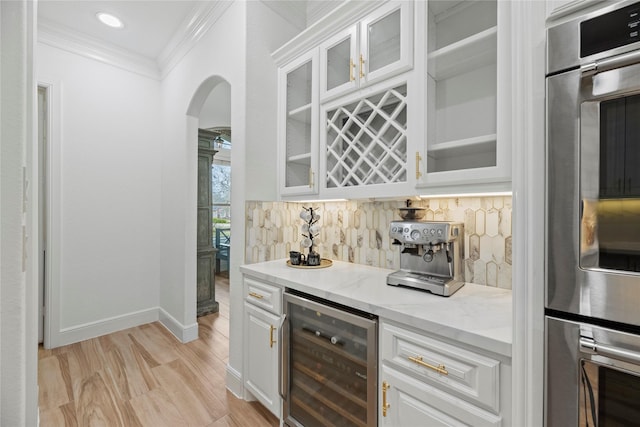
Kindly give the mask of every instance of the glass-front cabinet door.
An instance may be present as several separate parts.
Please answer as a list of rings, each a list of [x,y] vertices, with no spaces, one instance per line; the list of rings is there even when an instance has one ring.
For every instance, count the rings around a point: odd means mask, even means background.
[[[320,50],[322,71],[321,96],[325,99],[337,94],[356,88],[358,83],[359,76],[356,62],[357,52],[357,27],[353,26],[333,36],[322,45]]]
[[[413,1],[391,1],[380,7],[352,26],[334,35],[320,46],[321,77],[320,96],[323,101],[410,69],[413,64]]]
[[[318,90],[316,65],[317,61],[317,50],[313,50],[293,61],[285,67],[280,69],[279,80],[279,134],[280,184],[281,194],[286,195],[309,194],[317,193],[318,189],[317,171],[318,153]]]
[[[413,16],[412,9],[413,3],[408,1],[392,2],[377,10],[360,23],[360,55],[358,59],[359,76],[361,80],[360,84],[371,83],[389,75],[408,69],[412,66],[413,50]]]

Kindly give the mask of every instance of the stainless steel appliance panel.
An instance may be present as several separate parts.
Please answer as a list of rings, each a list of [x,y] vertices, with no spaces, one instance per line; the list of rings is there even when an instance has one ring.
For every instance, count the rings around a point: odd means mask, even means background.
[[[286,331],[282,342],[281,393],[284,400],[284,424],[291,427],[332,425],[349,426],[377,426],[377,317],[357,312],[305,295],[284,294]]]
[[[585,426],[640,426],[640,345],[640,335],[622,332],[547,316],[546,325],[548,339],[546,368],[548,381],[545,406],[546,410],[545,417],[547,427]]]
[[[595,1],[593,6],[586,9],[586,13],[575,19],[569,21],[560,25],[553,26],[547,29],[547,74],[553,74],[562,71],[571,69],[581,65],[592,63],[601,59],[630,52],[638,49],[638,43],[629,44],[617,47],[589,55],[581,56],[580,25],[586,21],[637,3],[637,0],[625,0],[627,1],[615,2],[611,1],[604,4],[597,4]]]
[[[631,268],[618,268],[603,261],[607,255],[604,248],[612,243],[622,248],[624,235],[631,240],[633,261],[638,258],[636,245],[640,248],[635,236],[640,237],[640,210],[632,212],[626,218],[618,216],[608,222],[600,218],[600,224],[594,224],[603,204],[601,168],[605,162],[601,160],[603,131],[602,105],[612,100],[629,98],[640,94],[640,51],[626,53],[622,62],[603,59],[607,66],[584,67],[548,76],[547,83],[547,265],[546,308],[558,311],[640,326],[640,313],[635,302],[640,300],[640,275]],[[565,33],[568,42],[575,42],[576,23],[572,22],[554,28],[555,41],[560,44],[560,51],[565,51],[559,35]],[[618,220],[629,222],[628,228],[616,232],[615,238],[601,232]],[[549,51],[554,52],[556,46],[549,39]],[[624,48],[640,48],[638,42]],[[613,63],[621,66],[611,69]],[[627,194],[619,197],[629,199]],[[594,239],[592,235],[600,232]]]
[[[546,268],[548,273],[546,292],[546,307],[573,312],[579,312],[580,298],[580,288],[573,285],[578,283],[576,263],[578,259],[577,244],[579,237],[578,171],[579,167],[579,131],[578,102],[580,71],[576,70],[547,78],[547,182],[547,246]]]
[[[547,427],[584,426],[640,426],[640,311],[638,307],[640,296],[640,60],[640,1],[606,2],[599,9],[548,29],[547,120],[546,208],[545,359],[545,421]]]

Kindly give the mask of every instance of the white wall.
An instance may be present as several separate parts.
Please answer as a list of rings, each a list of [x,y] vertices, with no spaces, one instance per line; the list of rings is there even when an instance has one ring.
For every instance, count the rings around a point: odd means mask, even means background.
[[[49,252],[57,261],[50,285],[56,306],[51,307],[51,346],[61,345],[158,319],[159,290],[161,167],[160,85],[158,81],[44,44],[39,42],[37,52],[37,79],[53,85],[53,119],[59,118],[58,131],[51,135],[50,147],[52,163],[50,167],[52,224]]]
[[[178,328],[182,328],[184,341],[197,338],[195,280],[196,252],[196,174],[198,117],[205,99],[217,83],[227,81],[231,88],[230,116],[233,135],[234,152],[242,153],[244,145],[244,10],[245,2],[234,2],[199,42],[162,81],[162,104],[161,121],[163,125],[162,225],[160,302],[167,315],[171,317]],[[240,200],[243,188],[242,181],[232,175],[234,193]],[[199,102],[195,102],[188,117],[187,113],[197,92]],[[238,161],[238,171],[233,174],[241,173],[243,161]],[[235,211],[234,215],[244,216],[242,212]],[[210,83],[200,88],[205,80]]]
[[[32,238],[38,231],[37,214],[38,204],[36,193],[37,174],[33,166],[38,164],[35,132],[35,90],[33,66],[33,57],[35,30],[35,4],[29,1],[0,2],[0,255],[0,426],[37,426],[37,329],[36,325],[37,240]]]
[[[247,196],[264,200],[276,198],[276,68],[269,54],[298,31],[261,3],[236,1],[232,3],[219,20],[160,82],[44,44],[38,46],[38,79],[53,85],[54,106],[59,105],[59,132],[53,134],[52,201],[58,236],[52,244],[60,265],[51,279],[57,291],[52,346],[83,339],[159,317],[183,342],[197,338],[196,307],[196,164],[198,119],[204,100],[217,83],[227,81],[230,86],[230,124],[233,132],[232,171],[232,233],[237,244],[231,247],[231,333],[229,368],[230,386],[235,393],[241,394],[242,338],[242,312],[241,277],[237,267],[244,262],[244,207]]]
[[[231,245],[230,280],[231,303],[229,372],[227,384],[237,394],[241,394],[242,338],[242,309],[241,278],[238,268],[244,261],[244,204],[247,197],[275,198],[276,192],[275,147],[276,127],[275,111],[276,99],[276,68],[270,56],[271,51],[286,41],[296,30],[260,2],[234,2],[214,26],[167,76],[162,83],[163,160],[162,239],[160,300],[162,308],[185,330],[185,340],[193,338],[196,306],[195,301],[196,215],[196,152],[198,119],[205,99],[218,81],[224,80],[231,85],[230,102],[232,138],[232,234],[236,243]]]
[[[230,109],[231,101],[231,87],[227,82],[215,86],[206,100],[199,115],[199,128],[207,129],[215,127],[230,127],[231,119]]]
[[[277,130],[277,71],[270,54],[299,32],[262,2],[250,2],[247,17],[247,60],[249,65],[247,71],[247,147],[246,164],[248,185],[245,193],[247,200],[260,200],[265,201],[277,199]]]

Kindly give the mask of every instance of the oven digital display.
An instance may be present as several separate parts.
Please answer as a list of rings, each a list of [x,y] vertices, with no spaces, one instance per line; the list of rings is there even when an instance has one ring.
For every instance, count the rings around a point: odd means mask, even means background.
[[[580,57],[584,57],[633,43],[640,40],[640,3],[637,3],[601,16],[585,21],[580,24]]]

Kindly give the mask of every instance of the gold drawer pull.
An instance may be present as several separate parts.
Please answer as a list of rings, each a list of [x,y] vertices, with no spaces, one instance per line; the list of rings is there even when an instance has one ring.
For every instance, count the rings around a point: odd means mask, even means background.
[[[382,409],[383,417],[387,417],[387,410],[390,408],[390,404],[387,403],[387,391],[390,387],[390,385],[385,381],[383,381],[382,388],[382,398],[383,402],[382,403]]]
[[[253,297],[258,299],[262,299],[264,298],[263,296],[259,294],[254,292],[250,292],[249,295]]]
[[[273,348],[273,344],[277,342],[274,339],[274,331],[276,328],[272,325],[270,325],[270,348]]]
[[[424,362],[421,356],[414,356],[416,357],[409,356],[408,359],[413,362],[419,365],[433,370],[439,373],[444,375],[448,375],[448,371],[446,370],[445,366],[441,364],[437,366],[432,365],[426,362]]]

